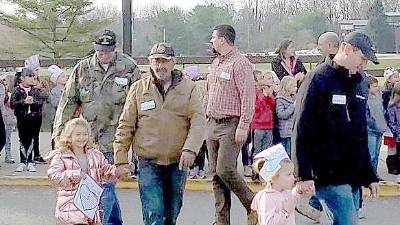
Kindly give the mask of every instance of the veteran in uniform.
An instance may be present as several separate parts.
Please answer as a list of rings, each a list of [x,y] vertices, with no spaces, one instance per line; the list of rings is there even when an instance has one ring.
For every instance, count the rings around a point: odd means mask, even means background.
[[[136,80],[140,79],[140,72],[134,60],[128,56],[116,51],[116,34],[110,30],[106,30],[96,37],[94,44],[95,52],[93,55],[83,59],[74,67],[73,71],[66,84],[65,89],[58,106],[53,127],[54,128],[53,139],[57,140],[65,123],[75,117],[83,116],[92,126],[92,134],[93,140],[98,146],[110,163],[113,163],[112,144],[119,117],[122,111],[126,97],[130,87]],[[103,212],[103,221],[104,225],[122,225],[121,212],[115,192],[115,187],[114,183],[105,183],[101,204]]]

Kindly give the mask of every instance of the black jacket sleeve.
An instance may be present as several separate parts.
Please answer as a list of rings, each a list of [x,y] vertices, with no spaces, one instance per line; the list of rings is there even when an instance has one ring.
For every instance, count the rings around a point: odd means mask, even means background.
[[[321,108],[319,105],[321,93],[320,94],[319,88],[314,79],[313,79],[310,84],[304,100],[301,105],[299,119],[297,129],[296,150],[296,154],[298,162],[299,178],[302,180],[310,180],[314,179],[312,170],[313,166],[311,156],[317,154],[319,150],[318,145],[315,141],[315,137],[318,137],[319,129],[318,116],[322,112],[319,112]]]

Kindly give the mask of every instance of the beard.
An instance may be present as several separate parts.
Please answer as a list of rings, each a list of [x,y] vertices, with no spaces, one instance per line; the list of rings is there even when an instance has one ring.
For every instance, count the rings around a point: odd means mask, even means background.
[[[219,53],[213,46],[212,48],[212,52],[214,56],[215,54],[215,56],[219,55]]]

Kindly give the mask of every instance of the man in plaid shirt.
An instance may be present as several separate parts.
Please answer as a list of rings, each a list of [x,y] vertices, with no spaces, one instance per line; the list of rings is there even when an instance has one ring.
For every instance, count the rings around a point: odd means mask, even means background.
[[[254,111],[255,93],[255,82],[253,74],[253,66],[248,59],[241,55],[234,45],[235,37],[235,29],[229,25],[220,25],[214,28],[210,42],[212,43],[213,49],[217,56],[212,63],[210,69],[210,73],[207,78],[207,89],[208,93],[204,97],[206,107],[207,123],[207,144],[209,152],[210,168],[210,173],[213,177],[213,187],[216,203],[216,225],[230,225],[230,212],[231,202],[230,191],[234,192],[248,212],[248,224],[256,224],[257,220],[256,215],[252,213],[250,208],[254,193],[251,191],[237,171],[237,158],[242,146],[247,138]]]

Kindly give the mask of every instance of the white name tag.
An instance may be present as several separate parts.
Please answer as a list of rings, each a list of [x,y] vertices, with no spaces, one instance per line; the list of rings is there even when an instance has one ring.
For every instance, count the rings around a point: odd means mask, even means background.
[[[141,105],[141,111],[145,111],[153,109],[155,109],[156,105],[154,100],[149,100],[151,101],[142,102]]]
[[[357,98],[364,100],[367,98],[365,97],[360,95],[356,95],[356,99]]]
[[[334,104],[345,105],[346,103],[346,95],[333,95],[332,98],[332,104]]]
[[[231,75],[230,74],[230,73],[225,72],[221,72],[220,77],[226,80],[230,80]]]
[[[115,82],[120,85],[125,86],[128,84],[128,79],[126,78],[119,77],[115,77]]]

